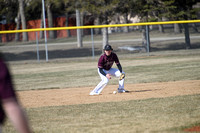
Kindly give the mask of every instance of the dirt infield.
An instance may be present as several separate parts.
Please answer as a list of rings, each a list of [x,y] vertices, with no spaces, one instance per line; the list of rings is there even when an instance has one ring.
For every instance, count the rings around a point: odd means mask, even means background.
[[[89,96],[89,92],[94,88],[92,87],[87,87],[59,89],[40,90],[24,91],[20,91],[17,93],[19,97],[20,101],[25,108],[34,108],[48,106],[57,106],[66,105],[81,104],[85,104],[103,102],[123,101],[130,100],[144,99],[153,98],[158,98],[175,96],[182,95],[200,94],[200,80],[193,80],[189,81],[165,82],[151,83],[131,84],[127,84],[125,85],[126,89],[130,91],[130,93],[116,94],[111,93],[119,86],[115,85],[108,85],[103,91],[101,95],[97,96]]]

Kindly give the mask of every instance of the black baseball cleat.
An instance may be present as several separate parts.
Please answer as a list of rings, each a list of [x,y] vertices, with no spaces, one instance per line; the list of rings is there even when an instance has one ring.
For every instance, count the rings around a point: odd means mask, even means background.
[[[118,93],[129,93],[129,91],[124,89],[119,89],[118,87]]]

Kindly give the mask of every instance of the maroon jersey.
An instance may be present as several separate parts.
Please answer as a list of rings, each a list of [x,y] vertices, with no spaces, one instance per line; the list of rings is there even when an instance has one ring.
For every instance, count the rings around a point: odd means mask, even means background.
[[[13,87],[10,75],[7,67],[6,66],[6,65],[0,57],[0,103],[1,101],[0,108],[0,123],[3,123],[3,121],[5,117],[4,110],[3,112],[2,105],[2,100],[10,98],[16,98],[16,97]]]
[[[102,68],[106,70],[109,70],[112,66],[115,61],[116,65],[121,63],[119,61],[119,60],[116,54],[112,52],[110,56],[107,56],[105,53],[101,55],[101,57],[99,59],[98,64],[98,68]]]

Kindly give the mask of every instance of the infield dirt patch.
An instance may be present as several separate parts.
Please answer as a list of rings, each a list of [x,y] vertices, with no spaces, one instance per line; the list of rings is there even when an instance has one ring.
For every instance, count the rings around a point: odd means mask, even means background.
[[[115,102],[120,101],[135,100],[139,99],[158,98],[168,97],[181,95],[185,95],[200,94],[200,80],[193,80],[189,81],[185,81],[165,82],[152,83],[130,84],[126,84],[124,88],[130,91],[130,93],[116,94],[111,93],[119,87],[116,85],[107,85],[107,87],[103,90],[101,95],[95,96],[89,96],[89,92],[92,90],[94,86],[92,87],[68,88],[64,89],[56,89],[42,90],[22,91],[18,91],[17,93],[19,97],[20,101],[25,108],[34,108],[48,106],[60,106],[64,105],[83,104],[95,103],[104,102]]]

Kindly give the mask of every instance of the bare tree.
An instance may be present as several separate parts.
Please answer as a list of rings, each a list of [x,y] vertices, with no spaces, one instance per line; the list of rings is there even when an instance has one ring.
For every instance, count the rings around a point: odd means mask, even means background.
[[[24,1],[22,0],[18,0],[19,4],[19,7],[21,19],[22,25],[22,29],[26,29],[26,20],[24,10]],[[23,41],[28,41],[28,33],[26,32],[21,33],[23,34]]]
[[[43,28],[43,23],[44,25],[43,18],[43,11],[41,11],[41,17],[40,28]],[[44,37],[44,31],[40,31],[40,39],[43,39]],[[43,8],[42,7],[42,9],[43,9]]]
[[[185,39],[185,47],[186,49],[190,49],[191,47],[190,39],[189,28],[188,23],[184,23],[183,25],[184,29]]]
[[[77,46],[79,47],[83,47],[82,41],[81,30],[82,29],[77,29]],[[80,26],[80,22],[81,24],[80,19],[80,12],[77,8],[76,10],[76,26]]]
[[[47,10],[48,22],[48,27],[53,27],[53,14],[51,10],[52,3],[50,3],[52,2],[48,0],[46,3]],[[53,30],[49,31],[49,37],[50,39],[54,39],[55,38],[55,34]]]
[[[21,17],[20,14],[20,10],[18,10],[18,12],[17,16],[15,20],[17,24],[16,25],[16,30],[19,30],[20,26],[21,19],[19,18]],[[19,41],[20,40],[19,33],[15,33],[15,41]]]
[[[67,28],[69,25],[69,13],[67,11],[65,14],[66,18],[65,25]],[[67,30],[67,37],[71,37],[71,33],[70,30]]]
[[[84,0],[84,2],[82,3],[84,10],[86,10],[91,13],[99,20],[100,24],[107,25],[111,20],[115,12],[115,7],[116,9],[118,2],[119,4],[118,0],[117,1],[115,0],[99,0],[101,1],[93,0]],[[103,38],[101,39],[103,39],[102,43],[103,47],[109,42],[108,37],[109,39],[108,34],[108,28],[106,27],[104,28],[102,28]]]
[[[174,23],[174,33],[178,34],[181,33],[182,33],[181,26],[181,25],[176,23],[175,25]]]
[[[63,0],[63,2],[65,6],[65,15],[66,19],[65,24],[66,27],[69,27],[69,24],[70,12],[75,12],[73,11],[77,8],[73,8],[75,7],[71,5],[75,4],[71,2],[73,1],[67,0]],[[66,30],[67,34],[67,37],[71,37],[71,31],[70,30]]]

